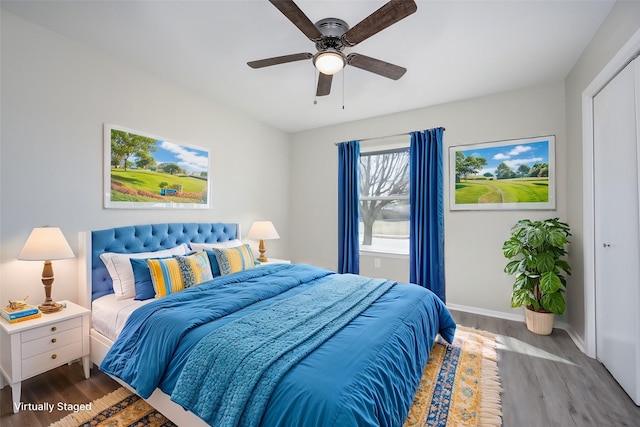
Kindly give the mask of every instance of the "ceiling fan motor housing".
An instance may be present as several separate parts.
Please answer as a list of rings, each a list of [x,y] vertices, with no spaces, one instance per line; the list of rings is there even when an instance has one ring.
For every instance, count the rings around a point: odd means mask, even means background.
[[[314,23],[323,36],[322,38],[316,41],[316,48],[320,51],[324,51],[330,49],[340,52],[344,49],[345,45],[341,36],[349,30],[348,24],[344,21],[338,18],[326,18]]]

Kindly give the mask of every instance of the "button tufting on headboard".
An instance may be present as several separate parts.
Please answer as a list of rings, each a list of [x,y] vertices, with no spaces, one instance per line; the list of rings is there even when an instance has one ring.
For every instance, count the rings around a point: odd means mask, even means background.
[[[175,247],[183,243],[199,242],[221,242],[240,238],[238,224],[228,223],[163,223],[121,227],[91,232],[91,255],[92,300],[113,292],[111,279],[102,261],[99,257],[102,252],[130,253],[149,252]]]

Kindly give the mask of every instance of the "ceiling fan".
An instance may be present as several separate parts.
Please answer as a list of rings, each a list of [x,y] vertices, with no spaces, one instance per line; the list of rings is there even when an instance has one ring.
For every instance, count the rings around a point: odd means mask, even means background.
[[[313,59],[313,63],[319,72],[316,96],[324,96],[330,93],[333,75],[343,69],[347,64],[394,80],[401,78],[406,73],[406,68],[357,53],[344,54],[343,50],[354,46],[413,13],[418,9],[414,0],[391,0],[376,11],[351,28],[343,20],[336,18],[326,18],[319,21],[314,24],[292,0],[268,0],[279,10],[315,44],[317,50],[316,54],[306,53],[299,53],[252,61],[246,63],[253,68],[259,68],[302,60]]]

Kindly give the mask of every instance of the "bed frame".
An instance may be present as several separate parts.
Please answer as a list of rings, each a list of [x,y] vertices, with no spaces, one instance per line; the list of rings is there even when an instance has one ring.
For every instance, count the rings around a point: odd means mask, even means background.
[[[90,310],[93,299],[113,292],[111,279],[99,255],[104,252],[131,253],[148,252],[171,248],[184,243],[215,243],[241,238],[240,225],[236,223],[162,223],[121,227],[95,231],[79,232],[79,303]],[[206,425],[203,420],[170,400],[169,396],[157,388],[146,401],[177,425],[202,426]],[[90,360],[92,364],[100,364],[114,342],[91,327],[90,334]],[[114,377],[117,382],[130,389],[128,385]]]

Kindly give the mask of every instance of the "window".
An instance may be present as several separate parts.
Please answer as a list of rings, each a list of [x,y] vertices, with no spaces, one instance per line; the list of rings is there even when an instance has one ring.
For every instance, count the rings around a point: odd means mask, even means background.
[[[359,234],[361,250],[367,250],[392,253],[409,254],[409,226],[410,222],[409,195],[409,146],[399,148],[365,152],[361,152],[360,157],[359,183],[360,187],[360,215]]]

